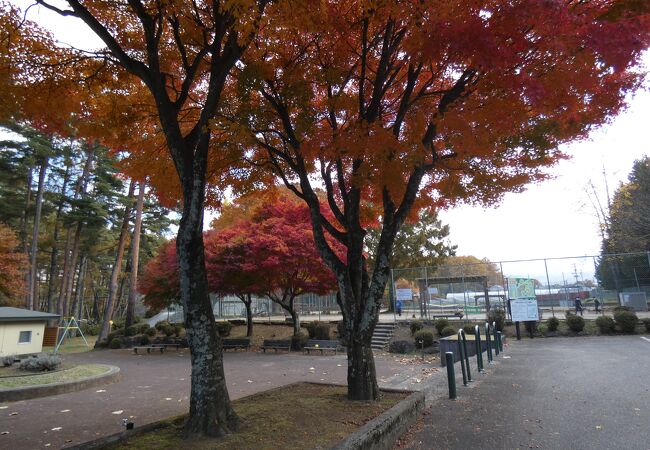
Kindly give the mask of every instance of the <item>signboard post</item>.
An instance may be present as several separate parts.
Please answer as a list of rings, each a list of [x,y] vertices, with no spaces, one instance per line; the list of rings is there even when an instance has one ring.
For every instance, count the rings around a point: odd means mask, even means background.
[[[508,278],[508,293],[512,319],[515,323],[517,336],[517,340],[521,340],[519,322],[538,321],[539,317],[537,300],[535,296],[534,279],[528,278]]]

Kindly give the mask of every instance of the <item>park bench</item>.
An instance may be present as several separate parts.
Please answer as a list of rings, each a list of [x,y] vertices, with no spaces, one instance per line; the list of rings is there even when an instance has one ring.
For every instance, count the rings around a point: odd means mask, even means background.
[[[176,350],[178,350],[181,346],[181,344],[175,343],[158,343],[156,344],[151,344],[152,347],[161,348],[165,348],[172,347]]]
[[[333,351],[336,355],[337,349],[339,344],[337,340],[321,340],[311,339],[307,341],[307,342],[303,350],[309,354],[311,350],[319,350],[323,355],[323,352],[328,350]]]
[[[136,346],[132,348],[134,354],[139,354],[138,351],[141,350],[145,350],[148,352],[146,353],[151,353],[152,350],[159,350],[161,354],[162,353],[163,353],[165,349],[164,347],[149,345],[151,346]]]
[[[289,351],[291,347],[291,340],[281,340],[265,339],[261,347],[265,354],[266,349],[274,349],[277,354],[277,350],[285,350]]]
[[[234,349],[243,349],[247,350],[250,346],[250,338],[230,338],[223,340],[223,350]]]

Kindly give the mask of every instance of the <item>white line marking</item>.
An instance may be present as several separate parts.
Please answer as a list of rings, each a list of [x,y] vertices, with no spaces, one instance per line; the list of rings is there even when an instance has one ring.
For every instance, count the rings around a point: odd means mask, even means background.
[[[648,342],[650,342],[650,339],[645,337],[639,337],[642,339]]]

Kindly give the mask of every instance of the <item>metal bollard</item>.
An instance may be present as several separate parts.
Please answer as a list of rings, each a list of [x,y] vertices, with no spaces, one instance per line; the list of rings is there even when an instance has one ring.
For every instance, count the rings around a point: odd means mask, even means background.
[[[449,399],[456,399],[456,389],[455,378],[454,363],[454,359],[453,352],[446,352],[445,355],[447,369],[449,392]]]
[[[494,342],[495,355],[498,356],[500,352],[498,342],[497,330],[496,326],[496,322],[493,322],[492,325],[493,334]]]
[[[463,333],[462,329],[458,331],[458,345],[460,357],[462,375],[463,383],[464,386],[467,386],[468,383],[466,370],[465,363],[465,354],[464,350],[462,343],[462,339],[461,337]]]
[[[493,360],[492,353],[491,345],[490,332],[490,327],[489,323],[486,322],[485,326],[486,338],[487,354],[488,360],[488,364],[491,364]]]
[[[500,352],[503,352],[503,340],[502,332],[498,331],[500,332],[497,332],[498,342],[498,347],[500,348]]]
[[[477,365],[477,369],[479,373],[483,372],[483,368],[482,349],[480,334],[480,328],[477,324],[475,327],[475,337],[476,351]]]
[[[467,380],[468,382],[472,382],[471,372],[470,367],[469,356],[467,348],[467,343],[466,336],[464,330],[460,329],[463,331],[462,336],[462,343],[464,354],[464,359],[463,363],[465,364],[466,368],[467,376]]]

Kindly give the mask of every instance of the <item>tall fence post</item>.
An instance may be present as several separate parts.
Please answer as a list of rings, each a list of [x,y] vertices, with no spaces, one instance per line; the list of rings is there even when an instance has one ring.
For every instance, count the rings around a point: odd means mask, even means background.
[[[483,372],[483,368],[482,349],[480,334],[480,329],[479,325],[475,325],[475,341],[476,349],[477,365],[477,369],[479,373]]]
[[[491,364],[493,360],[491,347],[490,330],[490,326],[488,322],[485,323],[486,344],[487,348],[488,364]]]
[[[470,365],[469,356],[468,352],[467,345],[466,335],[463,329],[461,329],[462,333],[462,343],[464,354],[464,363],[466,367],[467,374],[467,378],[468,382],[472,382],[471,372]]]
[[[445,355],[447,371],[449,391],[449,399],[456,399],[456,385],[455,380],[454,359],[453,352],[446,352]]]
[[[462,339],[462,335],[464,332],[461,328],[458,332],[458,345],[460,357],[462,375],[463,381],[463,386],[467,386],[468,382],[466,369],[465,362],[465,349],[463,345]]]
[[[492,326],[492,327],[494,342],[495,355],[498,356],[500,352],[499,349],[497,337],[497,333],[496,322],[493,321]]]

